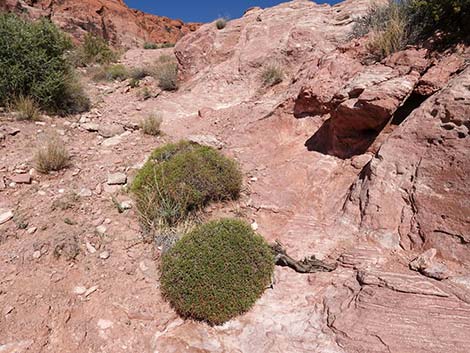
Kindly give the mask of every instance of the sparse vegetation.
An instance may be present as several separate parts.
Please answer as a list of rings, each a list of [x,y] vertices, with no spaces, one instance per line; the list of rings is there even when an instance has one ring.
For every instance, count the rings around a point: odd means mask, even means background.
[[[387,20],[380,24],[379,27],[372,28],[371,36],[368,44],[368,48],[370,52],[379,58],[384,58],[404,48],[408,42],[409,32],[407,28],[407,23],[406,12],[401,4],[391,3],[387,9]]]
[[[157,227],[173,226],[183,221],[192,213],[199,210],[209,203],[215,201],[234,199],[239,196],[242,183],[242,174],[236,162],[224,156],[215,149],[184,141],[174,144],[169,144],[155,150],[145,165],[138,173],[132,185],[131,189],[136,196],[136,203],[145,225],[150,228]]]
[[[37,152],[35,156],[36,168],[39,172],[44,173],[48,173],[52,171],[58,171],[66,168],[69,164],[70,157],[68,152],[62,140],[57,136],[53,135],[49,136],[44,146],[40,148]]]
[[[143,49],[158,49],[174,47],[175,45],[176,44],[170,43],[159,43],[159,44],[151,42],[145,42],[143,47],[145,48]]]
[[[152,97],[152,94],[149,88],[147,87],[145,87],[140,91],[140,95],[143,100],[146,100]]]
[[[141,121],[141,128],[144,134],[148,135],[155,136],[159,135],[161,131],[160,128],[162,123],[162,119],[159,115],[155,114],[151,114]]]
[[[143,46],[144,49],[152,50],[153,49],[157,49],[159,48],[158,44],[151,42],[145,42]]]
[[[89,108],[89,102],[66,56],[67,51],[72,48],[72,44],[68,36],[63,33],[53,24],[45,19],[35,22],[29,22],[15,15],[2,13],[0,17],[0,104],[8,104],[12,97],[31,97],[43,110],[61,114],[81,112]]]
[[[268,65],[263,71],[261,77],[262,75],[262,80],[264,85],[270,87],[268,86],[273,86],[282,82],[284,77],[284,75],[282,69],[277,65]]]
[[[9,109],[16,112],[16,119],[22,121],[26,120],[33,121],[39,120],[40,116],[40,110],[36,102],[32,98],[28,97],[20,96],[14,100],[13,104],[12,104]]]
[[[132,68],[129,73],[129,76],[133,79],[135,79],[140,80],[148,76],[152,76],[154,72],[153,68],[146,66],[142,67]]]
[[[155,71],[155,75],[159,82],[159,86],[162,90],[169,91],[174,91],[178,89],[178,67],[177,63],[171,61],[169,62],[162,62],[156,67]]]
[[[437,31],[441,31],[443,44],[461,40],[468,41],[470,34],[470,1],[464,0],[390,0],[388,6],[372,6],[367,16],[357,20],[352,33],[353,37],[360,37],[370,33],[370,37],[368,46],[371,53],[380,59],[402,49],[408,44],[416,44],[426,39]]]
[[[129,77],[129,73],[126,67],[120,64],[108,66],[102,66],[95,69],[93,75],[93,80],[98,81],[116,81],[114,80],[123,81]]]
[[[205,321],[214,325],[221,324],[235,317],[248,311],[269,285],[274,267],[274,259],[270,248],[261,236],[255,234],[249,225],[242,221],[233,219],[216,220],[197,227],[174,245],[162,258],[162,274],[161,278],[162,292],[178,313],[184,317]]]
[[[219,30],[221,30],[225,28],[227,24],[227,20],[224,18],[220,18],[216,20],[215,25],[216,23],[216,28]]]
[[[95,36],[90,33],[88,33],[85,37],[82,45],[75,49],[71,56],[73,61],[76,66],[85,66],[91,64],[97,64],[108,65],[118,59],[117,53],[111,49],[107,43],[103,38]]]

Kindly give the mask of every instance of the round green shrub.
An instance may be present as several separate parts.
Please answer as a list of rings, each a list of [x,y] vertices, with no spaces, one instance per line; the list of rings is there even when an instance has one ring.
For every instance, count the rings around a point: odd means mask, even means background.
[[[20,96],[33,98],[45,110],[60,113],[69,113],[85,111],[89,106],[89,101],[78,81],[70,64],[64,55],[73,47],[70,39],[53,24],[49,21],[44,20],[29,22],[15,15],[2,13],[0,17],[0,104],[6,104],[10,100]]]
[[[242,174],[236,162],[224,156],[219,152],[211,147],[203,146],[185,141],[174,144],[168,144],[155,150],[143,167],[138,173],[131,187],[136,196],[138,209],[147,225],[167,225],[172,226],[185,219],[187,215],[193,211],[197,211],[212,201],[218,201],[236,199],[240,194],[242,183]]]
[[[224,219],[207,223],[199,226],[179,240],[173,248],[163,256],[161,268],[161,286],[164,297],[168,300],[179,314],[186,318],[191,318],[204,321],[214,325],[221,324],[249,310],[269,285],[274,267],[274,258],[269,246],[262,237],[254,233],[250,226],[243,221],[232,219]]]

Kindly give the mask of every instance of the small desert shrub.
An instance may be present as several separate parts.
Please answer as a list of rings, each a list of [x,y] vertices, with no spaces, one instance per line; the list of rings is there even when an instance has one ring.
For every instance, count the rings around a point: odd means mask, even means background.
[[[34,121],[39,120],[40,116],[40,110],[36,102],[32,98],[28,97],[21,96],[14,100],[13,104],[10,106],[10,110],[16,111],[16,116],[17,120],[22,120],[20,121],[27,120]]]
[[[140,86],[140,80],[135,78],[131,78],[130,83],[129,81],[129,85],[131,88],[135,88]]]
[[[440,44],[452,43],[457,41],[470,40],[470,0],[389,0],[389,4],[385,6],[372,6],[367,15],[356,20],[352,35],[354,37],[361,37],[371,32],[369,48],[373,54],[381,58],[401,49],[408,44],[416,44],[430,37],[437,31],[442,32],[442,39]]]
[[[282,70],[279,66],[275,65],[268,65],[263,71],[261,77],[262,75],[262,80],[264,85],[270,87],[268,86],[273,86],[282,82],[283,80],[284,75]]]
[[[388,21],[386,21],[379,26],[372,29],[371,37],[368,44],[368,48],[370,52],[379,58],[384,58],[404,48],[408,41],[407,23],[406,14],[402,6],[395,4],[390,4],[388,8]]]
[[[227,24],[227,20],[224,18],[220,18],[216,20],[215,25],[216,23],[216,28],[220,30],[225,28]]]
[[[155,70],[155,76],[159,82],[159,86],[162,90],[169,91],[174,91],[178,89],[178,65],[174,62],[166,62],[158,65]]]
[[[205,321],[213,325],[221,324],[249,310],[261,296],[270,283],[274,267],[274,259],[269,246],[262,237],[254,233],[250,226],[243,221],[232,219],[213,221],[197,227],[174,245],[162,258],[161,271],[161,286],[164,297],[169,301],[178,313],[184,317]]]
[[[52,171],[58,171],[67,167],[70,159],[69,154],[62,140],[58,136],[52,135],[54,136],[50,136],[43,147],[39,148],[35,156],[36,166],[37,170],[42,173],[48,173]]]
[[[72,60],[76,66],[83,66],[91,64],[98,64],[107,65],[111,63],[116,61],[118,57],[117,53],[112,50],[104,39],[93,35],[88,33],[85,37],[82,45],[77,48],[72,54]]]
[[[0,18],[0,104],[7,104],[12,97],[31,97],[43,110],[63,114],[86,111],[88,100],[83,91],[72,67],[66,57],[66,53],[72,46],[70,39],[53,24],[45,19],[35,22],[29,22],[15,15],[1,13]]]
[[[162,118],[159,116],[155,114],[149,114],[141,123],[141,128],[144,134],[154,136],[156,136],[160,134],[160,129],[162,122]]]
[[[159,48],[158,44],[151,42],[145,42],[143,48],[146,49],[157,49]]]
[[[139,94],[142,99],[145,100],[146,100],[152,97],[152,94],[149,88],[148,87],[144,87],[140,92]]]
[[[118,64],[116,65],[106,66],[97,68],[93,75],[93,80],[98,81],[116,81],[114,80],[122,81],[128,78],[129,74],[127,69],[124,65]]]
[[[154,72],[154,69],[150,67],[145,66],[143,67],[132,68],[129,73],[129,76],[133,79],[135,79],[140,80],[148,76],[152,76]]]
[[[158,49],[174,47],[175,45],[176,44],[170,43],[161,43],[159,44],[155,43],[147,42],[145,43],[144,44],[144,49]]]
[[[213,148],[184,141],[174,144],[169,144],[155,150],[146,163],[136,176],[131,188],[136,196],[136,203],[145,225],[151,228],[157,226],[173,226],[184,220],[194,211],[198,211],[210,202],[217,201],[235,199],[239,196],[242,183],[242,174],[236,162],[224,156]]]

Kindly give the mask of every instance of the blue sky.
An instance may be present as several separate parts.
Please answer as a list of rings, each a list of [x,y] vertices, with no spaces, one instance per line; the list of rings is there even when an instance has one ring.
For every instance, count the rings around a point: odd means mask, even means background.
[[[177,19],[181,19],[186,22],[209,22],[219,17],[238,18],[242,16],[245,10],[253,6],[270,7],[285,1],[273,0],[194,0],[187,0],[183,1],[173,0],[124,0],[129,7],[141,10],[145,12]],[[340,0],[316,0],[317,3],[338,3]]]

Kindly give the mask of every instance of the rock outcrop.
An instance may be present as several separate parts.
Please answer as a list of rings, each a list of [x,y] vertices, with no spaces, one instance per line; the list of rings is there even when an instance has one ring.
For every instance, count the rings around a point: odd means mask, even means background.
[[[156,83],[141,81],[141,88],[130,88],[126,82],[90,84],[90,92],[97,96],[95,112],[74,121],[51,120],[46,127],[3,119],[0,162],[0,208],[5,222],[0,225],[0,307],[5,319],[0,321],[0,350],[55,352],[125,352],[350,353],[467,353],[470,345],[470,205],[469,123],[470,111],[470,50],[464,46],[440,53],[412,46],[377,63],[366,59],[366,38],[350,39],[355,17],[364,14],[371,0],[348,0],[335,6],[318,5],[306,0],[297,0],[266,9],[252,8],[240,19],[230,21],[219,31],[210,23],[180,39],[175,49],[183,80],[178,92],[162,92],[144,101],[138,91]],[[287,255],[279,262],[294,267],[276,267],[272,285],[250,312],[218,327],[179,318],[160,295],[156,260],[161,251],[141,240],[136,209],[124,205],[122,185],[108,185],[108,176],[120,174],[119,184],[129,182],[157,144],[184,138],[208,144],[237,159],[245,175],[245,189],[239,202],[211,206],[206,217],[243,216],[270,242],[280,241]],[[32,185],[10,183],[20,164],[31,165],[34,152],[30,139],[55,126],[73,152],[74,167],[57,175],[33,175]],[[137,126],[143,117],[156,111],[163,116],[162,137],[143,136],[127,126]],[[122,64],[131,65],[154,62],[163,53],[133,49],[123,55]],[[279,85],[265,87],[259,75],[272,62],[283,68],[284,79]],[[115,130],[102,127],[119,125],[127,131],[104,140]]]
[[[4,0],[4,4],[0,4],[0,9],[26,14],[32,18],[47,17],[79,41],[87,32],[104,38],[116,46],[129,47],[141,46],[144,42],[163,43],[174,43],[186,34],[197,29],[200,24],[192,23],[186,24],[179,20],[147,14],[141,11],[129,9],[123,0],[82,0],[78,1],[72,0],[59,1],[55,0]]]

